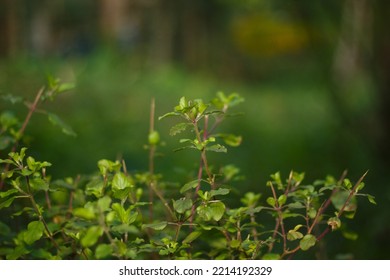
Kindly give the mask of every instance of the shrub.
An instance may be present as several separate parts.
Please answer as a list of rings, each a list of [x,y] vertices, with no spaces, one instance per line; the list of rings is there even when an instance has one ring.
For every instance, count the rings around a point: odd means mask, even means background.
[[[233,165],[217,166],[210,164],[209,153],[227,153],[228,149],[238,147],[242,140],[241,136],[217,131],[222,123],[232,116],[231,109],[243,102],[243,98],[236,94],[226,95],[220,92],[209,104],[200,99],[188,100],[183,96],[173,111],[161,116],[160,120],[170,117],[181,120],[170,129],[171,137],[186,132],[191,137],[179,139],[180,146],[175,152],[187,153],[189,149],[199,154],[199,162],[195,177],[181,184],[165,183],[163,175],[155,172],[155,158],[160,147],[160,133],[155,129],[154,102],[152,100],[147,148],[149,152],[149,168],[145,172],[128,173],[125,160],[98,160],[96,173],[72,178],[54,179],[48,173],[51,163],[33,158],[26,147],[18,149],[25,137],[24,133],[33,113],[44,113],[52,123],[59,125],[64,133],[74,135],[74,131],[54,114],[38,110],[41,104],[72,88],[71,84],[63,84],[51,78],[48,86],[40,90],[32,104],[27,104],[29,111],[22,123],[8,110],[0,115],[0,151],[8,151],[8,156],[0,160],[1,175],[0,190],[0,258],[9,259],[283,259],[292,258],[297,252],[313,249],[330,231],[343,230],[348,238],[357,236],[347,231],[344,220],[355,216],[358,196],[366,196],[371,203],[375,203],[373,196],[360,193],[364,186],[363,180],[366,173],[354,183],[347,179],[345,171],[339,179],[330,176],[310,184],[303,184],[304,173],[292,172],[284,179],[279,172],[272,174],[267,184],[269,196],[263,199],[260,193],[248,192],[239,197],[233,193],[239,193],[239,168]],[[9,94],[2,99],[14,103],[22,100]],[[240,201],[240,207],[229,206],[229,201]]]

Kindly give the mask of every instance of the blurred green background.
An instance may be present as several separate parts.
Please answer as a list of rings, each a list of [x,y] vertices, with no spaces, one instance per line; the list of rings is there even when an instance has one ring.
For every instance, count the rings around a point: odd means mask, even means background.
[[[307,1],[257,0],[98,0],[2,0],[0,4],[0,93],[21,95],[31,101],[49,74],[77,84],[76,89],[46,106],[48,110],[55,112],[79,134],[75,139],[64,135],[56,128],[48,125],[44,116],[36,115],[27,131],[31,138],[32,152],[38,159],[52,161],[51,173],[55,177],[73,176],[96,171],[96,161],[102,158],[114,159],[123,155],[130,170],[147,170],[147,152],[143,148],[148,132],[150,99],[156,97],[156,114],[161,115],[171,110],[181,96],[211,100],[217,91],[237,92],[247,100],[238,109],[244,116],[233,119],[222,128],[230,132],[243,135],[243,144],[238,148],[230,149],[228,154],[214,156],[217,163],[232,163],[239,166],[246,179],[237,187],[264,193],[269,174],[280,170],[286,177],[291,169],[306,172],[306,182],[331,174],[337,177],[347,168],[351,179],[355,181],[368,169],[366,192],[376,196],[377,207],[363,200],[355,218],[349,227],[360,235],[357,241],[346,241],[338,232],[329,237],[328,258],[349,257],[360,259],[390,259],[390,252],[390,148],[390,38],[388,30],[390,14],[390,1],[348,0]],[[157,170],[165,174],[167,180],[178,181],[183,170],[191,171],[199,160],[190,152],[172,153],[178,138],[168,136],[171,119],[155,124],[167,145],[160,150],[165,157],[157,160]],[[20,111],[20,119],[27,113],[25,108],[1,103],[0,110],[9,109]]]

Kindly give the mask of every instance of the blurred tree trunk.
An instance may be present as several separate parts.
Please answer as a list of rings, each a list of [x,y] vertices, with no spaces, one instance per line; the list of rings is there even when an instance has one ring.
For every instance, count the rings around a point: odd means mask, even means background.
[[[100,8],[99,6],[100,14],[100,28],[102,35],[105,40],[109,42],[118,40],[120,38],[122,31],[126,26],[127,19],[128,15],[128,8],[130,3],[134,1],[130,0],[100,0]]]
[[[17,52],[18,48],[18,36],[17,36],[19,29],[17,9],[19,1],[11,0],[3,0],[0,4],[0,56],[8,56],[13,54]]]
[[[379,93],[380,106],[379,110],[381,123],[381,129],[379,149],[380,155],[386,165],[390,165],[390,150],[389,146],[390,140],[390,33],[389,29],[390,23],[390,1],[386,0],[378,0],[374,2],[374,10],[375,14],[374,21],[374,53],[373,66]]]
[[[160,65],[170,63],[173,61],[174,54],[175,38],[175,30],[176,20],[175,5],[176,1],[172,0],[156,0],[154,5],[152,8],[151,31],[150,45],[149,52],[150,63],[154,65]]]

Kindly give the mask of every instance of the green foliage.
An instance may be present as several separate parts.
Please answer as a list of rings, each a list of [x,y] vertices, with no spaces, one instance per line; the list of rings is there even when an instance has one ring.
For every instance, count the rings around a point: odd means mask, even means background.
[[[199,155],[199,164],[195,169],[197,175],[186,182],[178,182],[176,189],[163,179],[163,175],[155,173],[154,159],[161,143],[160,135],[154,128],[154,112],[151,112],[151,125],[147,139],[149,154],[149,171],[129,173],[124,160],[113,161],[106,159],[99,159],[95,173],[61,180],[53,180],[47,172],[51,165],[48,161],[39,161],[32,157],[26,147],[18,148],[22,140],[25,127],[41,102],[53,99],[60,93],[73,87],[69,84],[62,85],[57,79],[49,78],[49,87],[40,90],[23,124],[8,110],[0,115],[1,132],[0,149],[8,151],[8,157],[0,159],[1,177],[0,202],[0,259],[147,259],[151,258],[184,259],[281,259],[293,257],[297,252],[315,250],[318,243],[331,231],[340,230],[345,238],[356,239],[358,235],[347,228],[345,218],[353,218],[356,211],[359,196],[366,196],[371,203],[376,204],[373,196],[360,193],[364,186],[363,181],[365,174],[354,184],[343,174],[339,180],[330,177],[312,184],[303,184],[305,174],[292,171],[285,180],[280,172],[272,174],[265,190],[265,201],[260,193],[248,192],[238,197],[240,169],[231,164],[217,167],[209,163],[209,154],[215,152],[227,153],[228,149],[238,147],[242,141],[242,136],[217,131],[230,114],[231,108],[244,101],[238,94],[225,95],[221,91],[209,104],[200,99],[189,100],[183,96],[173,110],[159,118],[173,117],[181,120],[170,129],[169,134],[175,137],[186,131],[193,136],[177,140],[182,145],[175,151],[190,149]],[[75,136],[73,130],[52,114],[47,113],[50,121],[60,126],[64,133]],[[8,96],[3,99],[13,102],[19,102],[17,98]],[[234,200],[242,203],[238,206],[230,203]]]

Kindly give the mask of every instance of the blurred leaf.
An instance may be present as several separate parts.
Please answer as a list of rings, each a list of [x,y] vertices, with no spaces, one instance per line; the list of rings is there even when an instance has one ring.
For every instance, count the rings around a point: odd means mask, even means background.
[[[268,197],[266,200],[266,201],[270,206],[275,207],[276,203],[275,199],[272,197]]]
[[[278,201],[279,207],[283,206],[286,202],[287,200],[287,196],[283,194],[279,196]]]
[[[262,260],[278,260],[280,259],[280,255],[278,254],[272,253],[269,253],[265,254],[262,258]]]
[[[4,192],[0,192],[0,198],[4,198],[9,196],[10,195],[14,193],[16,193],[19,191],[15,189],[9,189],[8,191]]]
[[[119,161],[115,161],[115,162],[105,159],[100,159],[97,164],[100,172],[102,176],[106,176],[108,172],[118,172],[120,169],[121,165]]]
[[[13,104],[19,103],[23,101],[23,98],[21,97],[10,94],[6,94],[8,95],[2,95],[0,96],[1,98],[2,99]]]
[[[156,230],[162,230],[166,228],[164,227],[166,227],[168,223],[165,221],[161,222],[159,222],[148,224],[144,224],[142,227],[150,228]]]
[[[226,188],[219,188],[215,190],[211,190],[210,193],[210,195],[211,197],[219,195],[226,195],[230,193],[230,190]]]
[[[73,211],[73,215],[77,217],[83,218],[88,220],[92,220],[96,218],[96,216],[94,210],[91,208],[75,208]]]
[[[98,245],[95,251],[95,255],[97,259],[103,259],[112,256],[113,252],[112,246],[108,244],[102,244]]]
[[[33,221],[28,224],[28,226],[27,230],[24,234],[24,241],[29,245],[30,245],[41,238],[43,234],[44,228],[44,226],[42,222],[40,221]]]
[[[54,125],[59,126],[64,134],[71,136],[76,137],[77,135],[71,127],[62,120],[55,114],[51,113],[47,113],[49,121]]]
[[[316,244],[316,237],[314,235],[308,234],[304,236],[302,240],[301,238],[300,244],[300,248],[304,251],[306,251],[308,250]]]
[[[103,180],[101,178],[97,178],[87,183],[85,193],[88,195],[94,195],[98,198],[102,197],[103,194],[104,184]]]
[[[49,189],[49,184],[44,179],[40,178],[32,178],[30,181],[30,185],[34,190],[39,191],[39,190],[48,191]]]
[[[161,120],[167,117],[176,116],[180,116],[180,113],[174,112],[170,112],[165,114],[164,115],[159,117],[158,119]]]
[[[182,242],[184,244],[189,244],[191,243],[201,235],[203,233],[200,231],[194,231],[190,233]]]
[[[226,153],[227,151],[226,147],[223,146],[219,144],[215,144],[217,145],[211,145],[213,146],[206,147],[206,151],[219,152],[221,152]]]
[[[355,232],[350,231],[346,230],[342,230],[342,234],[344,237],[345,238],[350,240],[354,240],[353,241],[358,239],[358,234]]]
[[[5,201],[1,203],[0,204],[0,209],[9,207],[12,203],[16,197],[12,197],[10,198]]]
[[[89,247],[93,246],[97,242],[99,238],[103,233],[103,228],[99,226],[93,226],[89,227],[86,233],[82,238],[81,241],[81,245],[84,247]]]
[[[180,193],[183,193],[191,189],[195,188],[200,184],[199,180],[194,180],[192,181],[187,183],[180,189]]]
[[[105,196],[101,198],[97,201],[97,204],[101,212],[104,212],[109,210],[110,209],[110,205],[112,200],[109,196]]]

